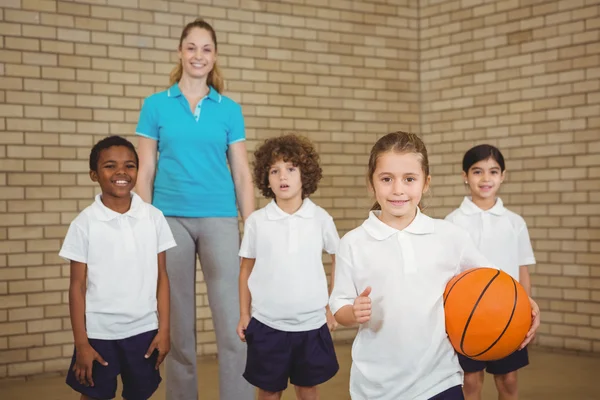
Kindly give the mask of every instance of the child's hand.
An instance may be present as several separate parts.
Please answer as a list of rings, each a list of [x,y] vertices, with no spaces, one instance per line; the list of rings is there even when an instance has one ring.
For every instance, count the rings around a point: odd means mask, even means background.
[[[332,332],[338,327],[338,323],[332,313],[328,305],[326,309],[326,314],[327,324],[329,331]]]
[[[371,300],[368,296],[370,295],[371,291],[371,287],[369,286],[355,299],[353,307],[353,314],[355,319],[357,323],[362,324],[369,321],[371,316]]]
[[[521,350],[534,339],[537,330],[540,324],[540,311],[539,307],[535,301],[529,297],[530,302],[532,310],[532,323],[529,331],[526,336],[526,337],[519,348]]]
[[[149,347],[145,355],[145,358],[149,358],[155,350],[158,350],[158,355],[156,364],[154,369],[158,370],[161,364],[170,350],[170,336],[168,332],[163,331],[159,330]]]
[[[93,362],[96,361],[106,367],[108,364],[96,351],[89,343],[83,345],[76,347],[76,361],[73,369],[75,377],[80,384],[87,386],[94,386],[93,377],[92,379]]]
[[[245,330],[246,330],[251,318],[249,315],[243,315],[245,316],[241,316],[236,330],[239,337],[242,342],[246,342],[245,335]]]

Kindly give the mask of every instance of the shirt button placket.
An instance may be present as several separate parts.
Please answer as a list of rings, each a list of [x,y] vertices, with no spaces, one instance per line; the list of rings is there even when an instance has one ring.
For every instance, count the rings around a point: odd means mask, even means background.
[[[401,231],[397,233],[397,239],[400,246],[403,265],[404,272],[408,274],[412,274],[417,272],[416,262],[410,234]]]
[[[128,216],[124,215],[119,217],[119,222],[121,226],[122,230],[124,234],[124,239],[125,241],[124,246],[127,251],[131,253],[135,252],[135,239],[129,218]]]
[[[289,226],[289,230],[288,234],[289,240],[289,247],[290,253],[296,253],[298,250],[298,226],[296,217],[292,216],[291,215],[290,220],[288,226]]]

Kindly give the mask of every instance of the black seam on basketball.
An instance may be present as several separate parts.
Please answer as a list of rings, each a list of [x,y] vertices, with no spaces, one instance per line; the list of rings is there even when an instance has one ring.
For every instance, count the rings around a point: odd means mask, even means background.
[[[465,356],[470,357],[465,351],[463,347],[466,334],[469,325],[475,311],[480,301],[483,297],[489,287],[495,279],[499,276],[500,272],[501,271],[497,270],[495,275],[491,278],[487,285],[484,288],[476,302],[473,307],[465,325],[461,339],[460,343],[460,347],[461,351]]]
[[[477,357],[482,355],[488,351],[495,346],[495,344],[499,341],[506,331],[512,320],[516,309],[518,292],[517,291],[517,287],[514,279],[511,276],[511,281],[513,282],[514,292],[514,302],[512,311],[509,319],[505,327],[498,337],[487,349],[480,353],[472,356],[473,357]]]
[[[443,304],[445,305],[448,298],[455,285],[461,280],[471,273],[479,269],[474,268],[466,272],[464,275],[454,282],[448,291],[444,299],[443,300]]]
[[[507,322],[504,329],[503,330],[500,334],[498,338],[485,350],[478,354],[470,356],[472,357],[476,357],[480,356],[484,354],[494,347],[496,343],[500,340],[508,328],[514,316],[518,299],[517,297],[518,295],[517,287],[515,281],[512,277],[510,277],[512,282],[513,282],[514,294],[514,299],[513,308],[510,317]]]

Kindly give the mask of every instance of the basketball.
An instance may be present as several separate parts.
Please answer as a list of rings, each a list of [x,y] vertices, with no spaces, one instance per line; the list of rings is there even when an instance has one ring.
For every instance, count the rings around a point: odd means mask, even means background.
[[[454,277],[448,282],[444,294],[444,303],[446,330],[452,345],[457,352],[475,360],[490,361],[501,359],[516,351],[525,338],[531,324],[531,307],[528,296],[523,287],[509,275],[502,271],[490,268],[475,268],[464,272]]]

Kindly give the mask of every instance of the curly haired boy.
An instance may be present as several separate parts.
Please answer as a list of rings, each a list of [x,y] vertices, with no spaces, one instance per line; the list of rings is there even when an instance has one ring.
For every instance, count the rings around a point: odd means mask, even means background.
[[[308,198],[315,191],[322,176],[318,155],[313,145],[308,139],[295,135],[286,135],[266,140],[255,152],[254,173],[255,183],[264,196],[273,200],[266,206],[254,212],[246,221],[240,253],[241,265],[239,282],[240,298],[240,320],[237,331],[241,340],[247,342],[247,361],[244,377],[259,390],[259,400],[278,399],[289,382],[294,385],[298,399],[317,399],[317,386],[332,378],[339,368],[330,332],[337,325],[327,305],[329,292],[322,260],[323,249],[331,255],[334,269],[339,237],[332,217]]]

